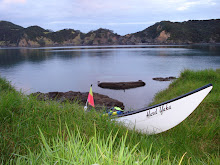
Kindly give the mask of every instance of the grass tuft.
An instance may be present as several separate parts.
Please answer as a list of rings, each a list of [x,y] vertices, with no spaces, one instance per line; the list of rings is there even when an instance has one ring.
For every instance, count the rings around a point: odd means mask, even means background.
[[[114,136],[111,132],[106,139],[102,138],[94,128],[95,133],[93,137],[91,137],[87,141],[86,137],[81,135],[80,131],[72,133],[68,128],[64,129],[68,131],[61,136],[58,132],[57,137],[52,138],[51,140],[47,140],[41,130],[39,130],[40,134],[41,142],[41,150],[38,152],[32,152],[28,148],[29,153],[25,156],[15,154],[16,163],[17,165],[22,164],[77,164],[104,164],[108,165],[115,164],[127,165],[140,164],[181,164],[185,154],[181,158],[179,161],[176,159],[172,160],[161,159],[160,152],[153,154],[152,155],[151,148],[141,152],[137,149],[138,143],[134,146],[130,146],[126,144],[128,136],[127,132],[123,137],[118,137],[117,132]],[[115,144],[117,138],[120,144],[119,146]]]

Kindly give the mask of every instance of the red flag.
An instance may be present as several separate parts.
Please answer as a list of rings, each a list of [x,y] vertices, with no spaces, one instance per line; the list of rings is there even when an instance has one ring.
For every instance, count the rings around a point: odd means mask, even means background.
[[[94,107],[95,107],[94,102],[92,90],[92,86],[91,84],[90,90],[88,95],[88,99],[87,100],[90,105]]]

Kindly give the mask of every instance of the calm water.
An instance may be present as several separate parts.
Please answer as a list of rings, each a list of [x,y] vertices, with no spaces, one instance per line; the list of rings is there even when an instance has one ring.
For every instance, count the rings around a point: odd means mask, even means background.
[[[216,46],[158,46],[123,46],[91,47],[87,46],[46,48],[34,49],[23,48],[9,49],[0,49],[0,76],[8,78],[17,89],[22,89],[24,92],[29,93],[40,91],[41,92],[60,91],[64,92],[72,90],[73,91],[88,92],[89,90],[90,84],[93,84],[93,92],[107,95],[112,98],[122,101],[125,105],[127,109],[132,108],[136,109],[146,106],[150,103],[157,92],[168,87],[170,82],[161,82],[153,81],[152,78],[156,77],[179,76],[180,72],[185,69],[202,70],[200,69],[214,68],[212,69],[220,68],[220,45]],[[97,81],[112,81],[116,82],[123,81],[136,81],[141,80],[145,81],[147,86],[134,89],[130,89],[125,91],[117,90],[102,89],[97,86]]]

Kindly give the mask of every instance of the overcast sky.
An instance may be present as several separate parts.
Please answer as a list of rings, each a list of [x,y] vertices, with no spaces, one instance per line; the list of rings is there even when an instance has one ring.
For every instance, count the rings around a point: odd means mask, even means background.
[[[0,20],[9,21],[24,27],[35,25],[39,25],[45,29],[50,29],[55,31],[60,30],[65,28],[69,28],[86,32],[100,28],[100,27],[109,29],[121,35],[137,32],[142,30],[157,22],[164,20],[175,21],[180,22],[190,20],[213,19],[220,18],[220,0],[58,0],[0,0]]]

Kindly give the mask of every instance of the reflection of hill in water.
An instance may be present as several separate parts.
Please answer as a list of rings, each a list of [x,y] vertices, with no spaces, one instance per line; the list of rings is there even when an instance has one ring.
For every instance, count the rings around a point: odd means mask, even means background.
[[[49,57],[51,56],[46,53],[38,50],[32,49],[0,49],[0,67],[10,67],[14,65],[17,65],[26,61],[29,61],[33,63],[37,63],[45,60],[46,59],[51,58]]]
[[[68,60],[74,58],[88,57],[92,57],[107,58],[113,56],[114,52],[119,50],[124,51],[129,51],[134,54],[138,51],[144,51],[149,53],[142,53],[141,56],[147,56],[151,55],[155,56],[178,56],[182,55],[187,56],[219,56],[220,49],[220,45],[207,45],[202,45],[137,45],[131,46],[133,45],[107,46],[82,46],[68,47],[42,48],[38,49],[32,48],[24,48],[18,49],[20,48],[10,49],[0,49],[0,67],[11,67],[15,65],[18,65],[27,61],[34,63],[40,63],[46,60],[50,60],[56,58],[64,60]]]
[[[0,67],[11,67],[15,65],[18,65],[27,61],[33,63],[40,63],[46,60],[49,60],[54,58],[67,59],[76,58],[81,56],[81,53],[79,52],[51,52],[41,49],[0,49]]]

